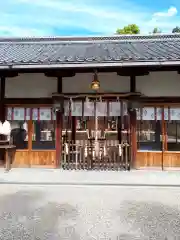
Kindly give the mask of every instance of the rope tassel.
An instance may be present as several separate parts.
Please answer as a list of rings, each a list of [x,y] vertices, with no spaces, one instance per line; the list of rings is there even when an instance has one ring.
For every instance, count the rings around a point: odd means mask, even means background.
[[[69,148],[67,143],[65,143],[65,154],[68,155],[69,153]]]
[[[95,141],[95,156],[98,157],[99,155],[100,148],[99,143],[98,141]]]
[[[107,150],[105,144],[104,146],[104,150],[103,148],[104,156],[107,156]]]
[[[118,147],[120,148],[118,148],[119,152],[119,156],[122,156],[122,145],[120,143]]]
[[[88,155],[88,150],[87,145],[84,150],[84,154],[86,158]]]

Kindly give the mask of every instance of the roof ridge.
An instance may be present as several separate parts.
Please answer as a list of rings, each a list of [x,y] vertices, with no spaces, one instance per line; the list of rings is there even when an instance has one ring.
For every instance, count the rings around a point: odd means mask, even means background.
[[[5,37],[0,37],[0,42],[38,42],[57,41],[75,41],[79,42],[84,41],[101,41],[110,40],[108,41],[117,40],[123,40],[128,41],[135,40],[139,41],[146,40],[154,40],[173,39],[180,39],[180,33],[172,33],[170,34],[151,34],[143,35],[139,34],[133,35],[123,35],[103,36],[78,36],[57,36],[37,37],[33,36],[23,37],[13,37],[9,38]]]

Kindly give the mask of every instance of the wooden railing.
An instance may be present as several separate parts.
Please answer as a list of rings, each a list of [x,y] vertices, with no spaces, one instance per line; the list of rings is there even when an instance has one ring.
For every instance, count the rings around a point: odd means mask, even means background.
[[[86,140],[80,141],[80,140],[73,143],[70,141],[63,144],[61,167],[64,169],[72,169],[103,170],[130,170],[130,145],[127,143],[118,144],[118,141],[114,140],[108,140],[95,142],[95,141]]]

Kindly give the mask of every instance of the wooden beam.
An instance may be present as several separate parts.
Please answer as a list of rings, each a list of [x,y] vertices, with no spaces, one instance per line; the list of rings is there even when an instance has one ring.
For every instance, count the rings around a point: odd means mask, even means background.
[[[139,103],[140,101],[143,105],[144,103],[151,104],[156,104],[154,105],[161,104],[168,104],[166,103],[172,104],[179,103],[180,105],[180,97],[172,97],[174,96],[170,97],[147,97],[143,96],[139,98]]]
[[[149,75],[149,71],[148,69],[138,68],[131,69],[127,68],[122,68],[122,69],[117,71],[117,75],[122,76],[131,76],[129,75],[134,76],[142,76]]]
[[[99,73],[101,72],[105,73],[108,72],[119,73],[119,75],[124,76],[128,76],[133,73],[134,75],[138,76],[142,76],[146,75],[151,72],[162,71],[162,72],[171,71],[175,71],[180,72],[180,68],[177,66],[155,66],[147,67],[145,66],[141,67],[137,66],[139,67],[103,67],[99,68],[95,67],[90,67],[74,68],[64,68],[58,69],[60,68],[53,69],[53,70],[47,67],[46,69],[29,69],[31,68],[25,69],[19,69],[18,72],[14,70],[0,71],[0,75],[3,76],[7,77],[11,77],[11,74],[15,76],[16,76],[21,73],[38,73],[47,74],[47,76],[52,77],[56,77],[60,76],[65,77],[70,77],[77,73],[94,73],[94,69],[96,69]]]
[[[68,98],[72,97],[71,98],[75,97],[75,99],[78,98],[85,98],[87,97],[92,98],[96,98],[100,97],[103,98],[119,97],[123,98],[124,97],[137,96],[141,96],[141,93],[137,92],[126,92],[114,93],[110,92],[112,93],[105,92],[107,93],[96,93],[92,92],[94,93],[54,93],[53,92],[52,97],[56,99],[61,98],[65,98],[63,97]]]
[[[54,71],[48,71],[44,73],[46,77],[58,77],[56,78],[63,77],[63,78],[66,77],[72,77],[76,75],[77,74],[73,71],[68,70],[64,70],[60,71],[61,70],[56,70]]]
[[[52,105],[53,103],[53,102],[52,98],[5,98],[4,101],[5,105],[18,105],[16,106],[21,105],[22,107],[23,103],[25,105],[31,106],[32,105]]]
[[[13,78],[18,76],[18,72],[14,71],[0,71],[0,76],[7,78]]]
[[[21,73],[44,73],[50,76],[49,72],[56,72],[56,75],[55,77],[59,76],[62,76],[62,78],[64,73],[65,77],[69,75],[70,75],[71,78],[72,72],[77,73],[93,73],[95,68],[98,72],[109,72],[120,73],[120,75],[129,76],[131,72],[132,73],[137,76],[140,76],[148,74],[148,72],[165,71],[179,71],[180,73],[180,69],[179,66],[157,66],[145,67],[147,66],[139,67],[141,66],[135,67],[100,67],[98,68],[94,66],[95,67],[86,67],[78,68],[74,67],[73,69],[71,68],[64,68],[58,69],[60,68],[53,69],[53,70],[48,67],[45,69],[30,69],[32,68],[24,69],[19,69],[18,71],[19,75]],[[15,70],[6,70],[8,71],[4,71],[3,70],[3,74],[1,74],[2,70],[1,72],[0,70],[0,75],[6,76],[11,72],[15,72]],[[52,74],[53,77],[55,74]],[[71,74],[68,73],[71,72]],[[124,70],[124,74],[123,72]]]

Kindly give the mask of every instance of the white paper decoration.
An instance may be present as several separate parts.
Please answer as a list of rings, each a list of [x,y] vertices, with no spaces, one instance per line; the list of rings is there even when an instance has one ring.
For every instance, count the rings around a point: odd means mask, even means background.
[[[49,108],[40,108],[39,111],[39,120],[46,121],[50,121],[52,117],[51,114],[51,109]]]
[[[84,102],[84,116],[94,116],[95,115],[94,102]]]
[[[164,109],[159,107],[158,108],[152,107],[146,107],[142,108],[142,120],[162,120],[162,118],[164,118],[165,121],[174,120],[180,120],[180,108],[172,108],[164,107]],[[141,109],[137,109],[137,120],[140,120],[141,118]],[[156,117],[155,114],[155,110],[156,112]],[[164,112],[164,116],[163,116],[163,112]]]
[[[137,120],[141,120],[141,109],[139,107],[136,111],[136,118]]]
[[[163,109],[158,107],[156,110],[156,120],[162,120],[162,115]]]
[[[2,122],[0,122],[0,134],[4,135],[9,136],[11,132],[11,127],[10,122],[6,120],[2,125]]]
[[[13,115],[13,120],[24,120],[25,118],[25,108],[16,108],[16,107],[12,110],[14,110]]]
[[[65,100],[64,103],[64,114],[65,116],[69,116],[69,101]]]
[[[10,107],[10,109],[8,106],[7,111],[6,119],[10,121],[13,120],[21,121],[24,120],[30,120],[30,108],[19,108],[15,107],[15,108]]]
[[[38,120],[38,108],[33,108],[32,111],[32,120]]]
[[[23,129],[25,129],[28,133],[28,126],[27,122],[24,122],[23,125]]]
[[[155,120],[155,108],[153,107],[146,107],[142,109],[142,120]]]
[[[0,122],[0,134],[3,134],[3,125],[1,121]]]
[[[82,102],[80,102],[74,101],[74,103],[73,101],[71,105],[72,109],[71,107],[72,110],[71,115],[74,116],[82,116]]]
[[[109,116],[121,116],[121,103],[119,102],[110,102],[109,105]]]
[[[30,120],[30,115],[31,109],[30,108],[26,108],[25,111],[26,111],[25,114],[25,119],[23,120]]]
[[[54,112],[52,108],[52,120],[55,121],[56,119],[56,113],[55,110]]]
[[[53,115],[53,112],[51,108],[33,108],[32,111],[32,120],[46,121],[50,121],[55,119],[55,112]]]
[[[168,108],[164,108],[164,120],[167,120],[168,122],[169,118],[169,109]]]
[[[170,108],[170,120],[180,120],[180,108]]]
[[[1,133],[7,136],[10,135],[11,131],[11,127],[10,123],[6,120],[3,124],[2,129],[2,130],[3,133]]]
[[[7,120],[11,120],[12,118],[12,108],[9,108],[8,106],[7,111]]]
[[[98,117],[99,116],[103,116],[101,117],[106,116],[107,116],[107,102],[97,102],[96,105],[96,116]]]
[[[127,102],[123,102],[123,115],[127,115],[128,113],[128,109]]]

